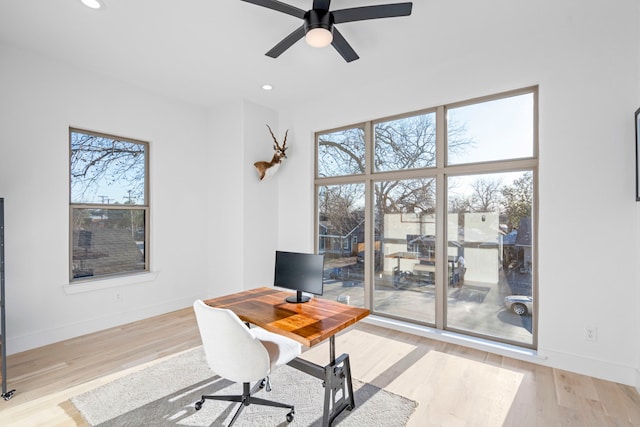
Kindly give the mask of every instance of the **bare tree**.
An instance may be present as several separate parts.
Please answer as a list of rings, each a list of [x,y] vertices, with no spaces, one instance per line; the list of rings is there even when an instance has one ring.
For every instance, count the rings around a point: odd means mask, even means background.
[[[319,171],[318,172],[320,176],[334,176],[352,174],[360,174],[364,173],[365,167],[365,157],[364,128],[357,127],[322,135],[319,137],[318,158]]]
[[[470,197],[466,197],[461,195],[455,195],[450,197],[449,196],[448,205],[448,211],[451,213],[467,213],[472,212],[472,202]]]
[[[533,202],[533,173],[529,171],[524,173],[522,177],[514,181],[512,185],[506,186],[502,188],[503,204],[503,209],[506,216],[508,229],[511,230],[518,227],[521,218],[531,217]]]
[[[125,186],[135,194],[144,194],[146,148],[144,144],[127,141],[123,141],[107,137],[77,132],[71,132],[71,175],[72,197],[74,202],[79,203],[87,202],[93,203],[96,197],[100,197],[100,189],[115,184]]]
[[[435,117],[433,113],[409,117],[393,121],[378,123],[374,126],[375,140],[374,159],[374,166],[376,171],[402,170],[423,167],[429,167],[435,165],[436,134],[435,129]]]
[[[500,179],[490,178],[478,178],[472,185],[473,191],[471,197],[471,209],[476,212],[490,212],[499,210],[502,186],[502,182]]]
[[[389,213],[411,212],[418,214],[430,214],[434,212],[435,206],[435,179],[431,178],[425,178],[421,179],[416,179],[396,181],[386,181],[377,183],[375,187],[376,212],[380,214]]]
[[[374,172],[414,169],[435,166],[436,150],[436,126],[434,113],[427,113],[386,122],[376,123],[374,127]],[[318,157],[319,175],[324,176],[356,175],[365,173],[365,132],[363,127],[355,127],[321,135],[319,137]],[[448,123],[448,151],[455,152],[461,150],[473,142],[466,136],[464,126],[454,123]],[[380,196],[390,202],[389,194],[396,191],[397,186],[391,184],[380,186]],[[397,209],[398,203],[383,203],[382,205]],[[405,184],[404,189],[413,193],[417,189]]]
[[[427,113],[376,123],[373,127],[373,163],[372,168],[374,172],[397,171],[422,168],[434,167],[436,160],[436,113]],[[382,217],[387,213],[413,212],[419,215],[435,213],[435,178],[415,178],[405,180],[380,181],[375,184],[374,189],[375,216],[379,223],[374,225],[378,233],[383,233]],[[365,128],[361,126],[320,135],[318,139],[318,168],[319,176],[331,176],[360,175],[366,172]],[[448,125],[448,149],[450,153],[458,153],[474,142],[466,134],[465,126],[451,121]],[[326,211],[327,216],[341,222],[344,209],[342,213],[330,214]]]
[[[345,236],[355,228],[363,219],[363,207],[364,189],[362,184],[346,184],[348,185],[325,186],[320,188],[319,201],[320,219],[328,225],[328,230],[329,234],[334,234],[338,236]]]

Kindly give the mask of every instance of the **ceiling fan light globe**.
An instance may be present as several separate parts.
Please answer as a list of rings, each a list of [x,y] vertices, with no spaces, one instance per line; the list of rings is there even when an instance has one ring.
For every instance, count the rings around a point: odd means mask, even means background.
[[[318,48],[325,47],[331,44],[333,40],[333,36],[332,32],[324,28],[315,28],[308,31],[305,36],[305,40],[308,45]]]

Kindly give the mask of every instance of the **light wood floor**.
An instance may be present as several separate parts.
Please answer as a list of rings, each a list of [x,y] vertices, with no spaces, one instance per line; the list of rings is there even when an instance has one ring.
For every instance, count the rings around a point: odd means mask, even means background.
[[[354,377],[419,402],[409,423],[409,427],[506,426],[522,427],[623,426],[640,426],[640,396],[634,388],[597,379],[540,366],[484,352],[385,329],[361,323],[337,337],[336,344],[337,353],[349,353]],[[86,426],[82,418],[68,401],[70,397],[201,344],[192,310],[189,308],[10,356],[7,363],[9,388],[18,390],[10,401],[0,401],[0,426]],[[328,357],[327,343],[305,351],[304,357],[317,363],[325,364]]]

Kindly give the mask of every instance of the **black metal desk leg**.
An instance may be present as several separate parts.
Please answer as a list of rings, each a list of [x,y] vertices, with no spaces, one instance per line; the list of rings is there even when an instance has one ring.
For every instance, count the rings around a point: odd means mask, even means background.
[[[336,359],[335,354],[335,338],[331,335],[329,344],[330,346],[330,363],[323,367],[300,358],[294,359],[287,364],[292,367],[322,380],[325,389],[324,394],[323,416],[322,423],[322,427],[330,427],[337,416],[346,409],[350,411],[355,408],[355,404],[349,358],[348,354],[343,354]]]
[[[335,335],[333,335],[329,338],[330,352],[330,364],[334,363],[336,359],[335,358]]]
[[[350,363],[348,354],[343,354],[335,360],[324,367],[300,358],[294,359],[288,363],[289,366],[313,376],[323,381],[323,387],[325,388],[324,397],[322,427],[330,427],[337,416],[344,410],[351,410],[355,408],[355,404],[350,367]]]
[[[322,426],[327,427],[331,426],[336,417],[345,409],[350,411],[355,408],[355,401],[353,393],[352,381],[349,358],[348,354],[342,354],[340,357],[325,367],[325,376],[324,383],[325,391],[324,406]]]

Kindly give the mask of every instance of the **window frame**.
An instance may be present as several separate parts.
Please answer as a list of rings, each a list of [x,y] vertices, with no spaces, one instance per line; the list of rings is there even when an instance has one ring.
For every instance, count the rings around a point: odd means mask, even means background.
[[[150,273],[150,195],[149,191],[150,187],[150,143],[146,141],[99,132],[70,126],[68,136],[68,150],[69,167],[68,171],[69,185],[69,232],[68,261],[69,285],[75,285],[81,283],[92,283],[109,279],[120,278]],[[73,203],[71,169],[72,149],[71,142],[73,133],[79,133],[141,145],[144,147],[144,199],[142,203],[134,204],[84,203]],[[81,277],[74,277],[74,261],[73,252],[74,230],[74,209],[89,209],[143,211],[144,225],[144,269],[136,270],[128,270],[115,273]]]
[[[465,331],[455,331],[467,335],[518,346],[536,349],[538,344],[538,220],[538,180],[539,154],[538,131],[539,127],[538,106],[539,89],[536,85],[438,106],[432,107],[315,132],[314,137],[315,156],[314,163],[315,170],[314,179],[314,245],[316,252],[319,247],[318,231],[319,223],[318,189],[323,186],[362,183],[365,187],[365,248],[364,295],[365,307],[371,310],[372,314],[387,318],[433,327],[439,330],[456,330],[446,326],[447,304],[444,285],[436,286],[436,317],[435,324],[427,324],[409,319],[374,311],[374,273],[375,235],[373,213],[374,184],[383,181],[402,180],[416,178],[434,178],[436,182],[436,259],[445,260],[447,251],[447,234],[448,194],[447,187],[448,177],[520,171],[531,171],[533,175],[532,228],[532,240],[533,244],[532,257],[533,262],[532,277],[532,295],[534,300],[531,344]],[[448,164],[447,153],[447,110],[460,107],[493,101],[526,94],[531,94],[533,98],[533,144],[531,157],[526,157],[464,163]],[[435,112],[436,116],[436,165],[412,169],[385,171],[374,171],[375,143],[374,126],[379,123]],[[319,176],[319,140],[321,135],[355,127],[364,127],[365,149],[365,164],[364,173],[356,175]],[[446,283],[446,269],[438,268],[436,272],[436,283]]]

